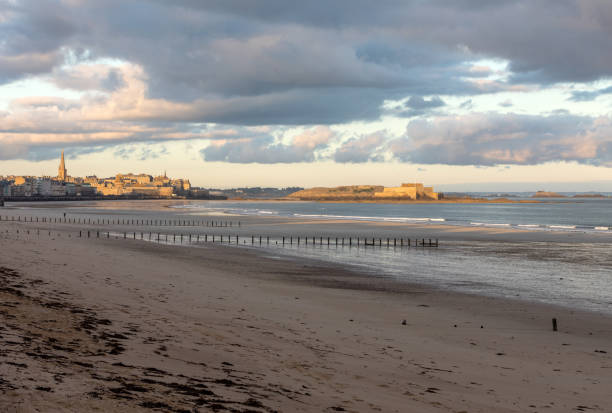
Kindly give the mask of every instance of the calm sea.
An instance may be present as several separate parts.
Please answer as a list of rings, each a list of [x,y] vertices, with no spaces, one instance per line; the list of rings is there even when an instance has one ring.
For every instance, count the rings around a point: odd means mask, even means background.
[[[401,281],[426,284],[444,289],[486,295],[535,301],[612,314],[612,199],[550,200],[537,204],[363,204],[296,202],[193,202],[178,208],[196,213],[224,213],[295,218],[313,218],[317,220],[346,219],[362,221],[398,222],[471,227],[505,227],[536,231],[557,231],[591,233],[599,238],[598,243],[445,241],[439,249],[355,248],[320,245],[282,247],[275,243],[267,248],[267,255],[281,259],[289,256],[304,257],[331,262],[355,269],[375,277],[389,277]],[[610,234],[609,242],[600,242],[603,234]]]
[[[251,215],[327,219],[345,219],[369,221],[380,221],[414,223],[429,223],[464,226],[512,227],[521,229],[544,230],[612,231],[612,199],[603,199],[557,200],[553,201],[547,200],[535,204],[515,203],[485,204],[392,204],[288,202],[191,202],[177,208],[194,211],[221,212],[242,215]]]

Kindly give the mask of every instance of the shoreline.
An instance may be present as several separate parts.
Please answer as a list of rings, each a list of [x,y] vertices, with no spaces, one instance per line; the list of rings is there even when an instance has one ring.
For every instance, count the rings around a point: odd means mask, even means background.
[[[392,199],[384,200],[386,199],[341,199],[343,198],[336,199],[332,198],[326,199],[315,199],[301,198],[297,201],[306,202],[329,203],[349,203],[384,204],[506,204],[510,203],[533,204],[552,202],[555,201],[523,199],[512,200],[505,198],[485,199],[487,198],[457,198],[432,200]],[[284,198],[277,201],[285,201]],[[289,197],[286,201],[290,201]],[[230,198],[228,201],[232,201]]]
[[[0,331],[0,387],[5,411],[58,410],[64,408],[136,411],[190,409],[239,406],[256,411],[358,411],[481,412],[522,412],[534,409],[572,410],[581,405],[599,412],[606,405],[612,373],[610,316],[533,303],[433,290],[426,287],[376,280],[340,268],[303,259],[279,260],[256,251],[218,246],[195,249],[125,240],[91,240],[86,243],[63,235],[41,240],[20,231],[20,235],[0,233],[0,244],[5,252],[0,260],[4,283],[1,317],[7,329]],[[551,318],[559,319],[559,332],[551,332]],[[74,326],[90,325],[89,329],[74,330]],[[42,322],[51,316],[55,324]],[[78,364],[65,364],[66,357]],[[91,337],[106,337],[97,343]]]

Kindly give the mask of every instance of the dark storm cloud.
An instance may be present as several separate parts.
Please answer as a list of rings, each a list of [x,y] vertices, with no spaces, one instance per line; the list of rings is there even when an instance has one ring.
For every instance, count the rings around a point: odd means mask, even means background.
[[[399,160],[425,164],[488,165],[511,164],[530,165],[548,162],[569,161],[597,165],[610,165],[612,161],[612,119],[606,117],[594,118],[564,114],[544,116],[486,113],[476,113],[459,117],[455,116],[440,117],[429,120],[416,120],[409,123],[404,137],[394,140],[390,144],[390,149],[394,156]]]

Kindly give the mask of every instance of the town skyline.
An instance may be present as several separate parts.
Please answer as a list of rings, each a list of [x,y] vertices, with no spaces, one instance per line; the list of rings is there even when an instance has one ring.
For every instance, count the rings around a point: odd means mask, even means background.
[[[118,173],[108,178],[99,178],[95,175],[83,176],[71,176],[68,172],[63,149],[62,149],[56,175],[14,175],[0,176],[0,197],[13,198],[49,198],[64,197],[87,198],[112,196],[164,198],[169,198],[180,196],[208,198],[209,191],[199,188],[192,188],[190,181],[186,178],[170,179],[164,171],[163,175],[154,176],[142,173],[135,174],[131,172],[126,174]]]

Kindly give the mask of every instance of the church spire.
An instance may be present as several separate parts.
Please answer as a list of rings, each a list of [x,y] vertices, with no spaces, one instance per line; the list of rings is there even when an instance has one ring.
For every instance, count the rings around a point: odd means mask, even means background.
[[[62,151],[61,155],[61,159],[60,164],[58,170],[58,178],[63,181],[65,181],[67,177],[67,171],[65,165],[64,155],[64,151]]]

